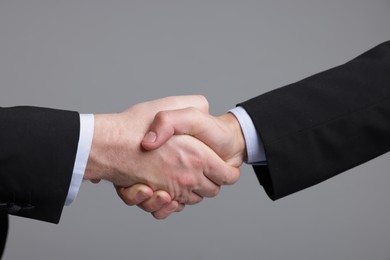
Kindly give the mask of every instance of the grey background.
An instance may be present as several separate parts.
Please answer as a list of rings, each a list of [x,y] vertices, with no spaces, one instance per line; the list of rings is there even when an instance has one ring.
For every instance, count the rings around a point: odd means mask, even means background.
[[[210,101],[212,114],[221,114],[239,102],[347,61],[374,46],[390,38],[390,2],[386,0],[321,0],[159,1],[32,1],[2,0],[0,4],[0,106],[31,105],[68,109],[84,112],[115,112],[142,101],[178,94],[204,94]],[[275,202],[268,199],[249,166],[242,167],[242,177],[236,185],[225,187],[217,198],[209,199],[163,221],[156,221],[149,215],[134,207],[126,207],[117,197],[110,183],[95,185],[84,183],[77,199],[70,207],[66,207],[59,225],[55,225],[12,216],[8,245],[4,259],[298,259],[390,259],[390,196],[389,153],[381,157],[338,176],[324,183]]]

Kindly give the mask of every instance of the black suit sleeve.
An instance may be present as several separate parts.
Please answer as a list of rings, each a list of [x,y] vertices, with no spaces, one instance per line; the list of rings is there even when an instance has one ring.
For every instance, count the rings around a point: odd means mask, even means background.
[[[315,75],[293,84],[256,97],[241,104],[246,110],[252,119],[264,145],[269,166],[255,166],[254,168],[259,179],[271,199],[277,199],[316,184],[385,153],[390,150],[390,42],[385,42],[343,65]]]
[[[12,108],[0,108],[0,209],[10,214],[51,222],[58,224],[69,187],[74,165],[78,142],[80,125],[78,113],[66,111],[32,107],[16,107]]]

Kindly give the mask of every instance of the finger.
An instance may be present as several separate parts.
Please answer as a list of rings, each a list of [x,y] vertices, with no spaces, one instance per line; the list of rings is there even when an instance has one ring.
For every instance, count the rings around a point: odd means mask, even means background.
[[[240,175],[240,171],[239,168],[233,167],[226,165],[225,166],[221,166],[216,169],[209,169],[204,171],[204,175],[211,180],[217,184],[222,186],[223,185],[231,185],[235,183],[239,180]]]
[[[152,213],[152,214],[155,218],[160,220],[163,219],[167,218],[169,216],[174,212],[176,212],[179,207],[179,203],[176,201],[172,201],[160,209]]]
[[[183,96],[172,96],[152,101],[158,103],[157,105],[163,105],[165,109],[163,110],[169,110],[180,109],[189,107],[193,107],[205,113],[208,113],[209,109],[209,104],[207,100],[204,96],[200,95],[185,95]]]
[[[153,196],[149,199],[139,204],[138,206],[142,209],[148,212],[153,212],[157,211],[161,209],[165,206],[169,204],[172,200],[170,195],[167,192],[160,190],[154,192]]]
[[[204,175],[209,179],[216,184],[221,186],[224,185],[230,185],[235,183],[239,179],[240,175],[240,169],[237,167],[230,166],[219,157],[215,154],[211,154],[207,156],[206,155],[207,162],[204,169]]]
[[[194,205],[200,203],[203,199],[203,197],[198,194],[194,192],[193,192],[188,195],[180,195],[173,198],[173,200],[177,201],[182,204]]]
[[[204,96],[198,95],[188,95],[186,96],[175,96],[167,97],[155,100],[153,100],[137,104],[129,109],[136,107],[141,107],[144,109],[146,105],[149,109],[149,112],[152,112],[153,115],[160,111],[166,110],[170,110],[181,109],[189,107],[193,107],[208,114],[209,105],[207,100]]]
[[[178,207],[176,208],[175,212],[180,212],[184,210],[185,206],[185,204],[183,204],[179,203]]]
[[[207,176],[204,174],[206,178],[203,178],[201,184],[200,184],[198,189],[195,189],[192,191],[201,197],[211,198],[217,196],[219,193],[221,188],[220,185],[218,185]]]
[[[124,203],[130,206],[135,205],[137,205],[152,197],[153,195],[153,190],[148,186],[141,184],[136,184],[127,188],[121,187],[116,187],[117,192],[119,197],[124,201]]]
[[[202,141],[206,143],[208,142],[207,138],[202,138],[199,134],[210,128],[214,122],[211,116],[201,111],[194,108],[185,108],[185,109],[165,111],[162,111],[156,114],[155,118],[142,142],[142,146],[147,150],[153,150],[158,148],[174,135],[187,134],[198,138]]]

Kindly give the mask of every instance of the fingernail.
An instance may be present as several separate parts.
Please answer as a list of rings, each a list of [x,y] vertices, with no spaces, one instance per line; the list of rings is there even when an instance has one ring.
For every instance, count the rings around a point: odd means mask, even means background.
[[[155,142],[157,138],[157,134],[155,132],[151,131],[149,132],[148,132],[145,136],[143,140],[144,142],[153,143]]]
[[[166,206],[165,209],[168,211],[172,211],[176,210],[177,207],[175,203],[172,202]]]
[[[143,201],[148,198],[148,195],[141,191],[139,191],[136,195],[137,200],[139,201]]]

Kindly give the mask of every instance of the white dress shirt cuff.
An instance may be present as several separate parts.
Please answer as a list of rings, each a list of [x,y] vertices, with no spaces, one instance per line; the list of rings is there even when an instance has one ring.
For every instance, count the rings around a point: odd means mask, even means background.
[[[228,111],[234,115],[240,124],[245,140],[246,144],[247,154],[247,159],[246,163],[254,165],[263,165],[267,164],[266,157],[263,144],[261,139],[257,132],[252,120],[244,108],[239,106]]]
[[[86,167],[92,143],[93,136],[94,130],[94,114],[80,114],[80,133],[77,152],[71,182],[66,200],[64,205],[70,205],[75,199],[77,195],[82,182]]]

